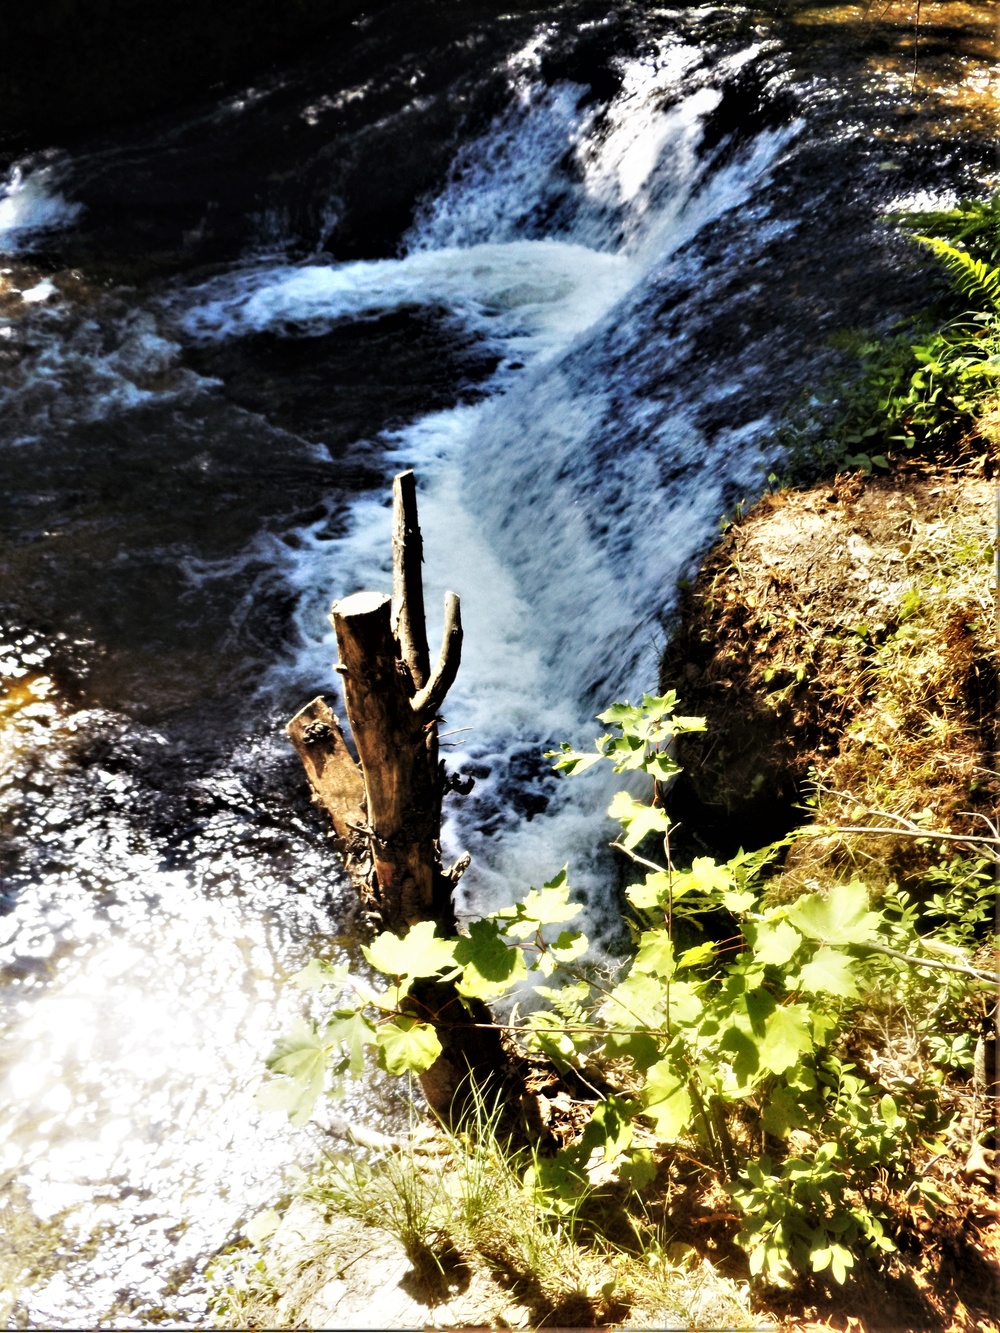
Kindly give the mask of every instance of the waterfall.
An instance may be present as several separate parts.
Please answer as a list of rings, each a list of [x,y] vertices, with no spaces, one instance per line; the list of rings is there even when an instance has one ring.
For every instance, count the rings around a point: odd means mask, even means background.
[[[445,730],[462,734],[452,760],[478,779],[476,793],[450,820],[445,842],[474,854],[461,908],[473,914],[497,906],[569,861],[573,881],[591,903],[592,932],[616,928],[602,822],[610,791],[601,773],[565,786],[550,779],[542,752],[566,738],[589,745],[598,707],[657,686],[657,651],[679,578],[690,570],[723,510],[725,483],[759,490],[768,472],[758,444],[765,422],[709,439],[693,421],[698,395],[650,397],[647,364],[651,340],[663,369],[684,359],[684,338],[659,333],[647,314],[651,289],[683,279],[703,285],[696,240],[724,214],[746,207],[796,133],[796,124],[761,132],[744,145],[705,149],[703,125],[723,97],[719,85],[760,53],[753,46],[706,72],[693,48],[672,42],[656,55],[627,65],[621,91],[602,115],[584,105],[584,88],[564,82],[548,88],[515,63],[509,106],[480,137],[462,147],[442,192],[422,202],[399,258],[342,264],[254,265],[174,296],[174,318],[186,338],[215,343],[267,331],[286,337],[316,336],[340,323],[413,307],[441,310],[449,323],[484,340],[499,362],[482,400],[425,416],[386,436],[392,469],[413,466],[418,476],[431,618],[447,585],[461,593],[466,634],[463,668],[449,700]],[[388,582],[389,515],[384,492],[355,501],[345,537],[333,542],[319,536],[322,521],[300,530],[294,552],[272,540],[255,556],[280,564],[299,597],[300,652],[274,672],[333,688],[327,672],[336,648],[324,616],[332,597]],[[767,211],[760,209],[752,225],[766,234]]]
[[[653,688],[677,593],[734,503],[759,493],[778,457],[773,425],[831,358],[829,334],[858,323],[873,328],[926,303],[921,273],[898,262],[877,219],[896,196],[928,201],[972,190],[993,171],[993,147],[973,125],[943,151],[896,115],[905,78],[864,64],[854,40],[725,7],[653,8],[624,0],[610,13],[579,0],[542,14],[414,4],[370,14],[343,48],[224,100],[11,163],[0,188],[0,751],[1,764],[0,1011],[5,1058],[0,1156],[16,1213],[53,1265],[10,1313],[20,1327],[203,1325],[206,1264],[317,1150],[317,1134],[259,1114],[251,1101],[271,1039],[303,1002],[287,981],[312,953],[357,963],[350,897],[281,726],[319,691],[336,694],[329,602],[363,587],[389,586],[391,475],[417,470],[431,641],[446,587],[462,595],[466,651],[442,726],[446,760],[477,780],[470,797],[450,799],[445,854],[473,853],[459,908],[470,915],[509,901],[568,863],[593,935],[608,946],[616,927],[605,774],[556,780],[543,752],[565,739],[589,747],[600,707]],[[348,1113],[389,1128],[401,1111],[395,1084],[376,1075],[353,1089]],[[943,51],[927,55],[942,83],[979,76]]]

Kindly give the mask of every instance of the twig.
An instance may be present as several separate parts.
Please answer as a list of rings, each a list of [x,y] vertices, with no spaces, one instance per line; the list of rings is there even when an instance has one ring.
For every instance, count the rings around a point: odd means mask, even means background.
[[[668,869],[641,856],[618,841],[614,840],[609,843],[609,846],[623,852],[634,861],[660,874],[669,873]]]
[[[960,812],[970,817],[982,820],[987,826],[996,840],[1000,843],[1000,828],[984,814],[980,812],[969,812]]]
[[[925,830],[914,827],[891,828],[866,826],[820,826],[813,829],[805,829],[799,836],[806,837],[828,836],[835,833],[846,833],[899,836],[985,845],[1000,848],[1000,838],[977,835],[967,835],[931,830]]]
[[[971,976],[979,980],[1000,985],[1000,975],[990,973],[968,966],[943,962],[939,960],[924,958],[896,950],[888,946],[866,943],[857,945],[857,947],[875,952],[919,966],[943,970]]]

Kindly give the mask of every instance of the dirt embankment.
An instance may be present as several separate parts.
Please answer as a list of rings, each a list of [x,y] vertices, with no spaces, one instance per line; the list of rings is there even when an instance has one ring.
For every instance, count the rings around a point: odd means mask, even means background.
[[[705,561],[682,606],[681,627],[663,658],[662,684],[678,688],[684,712],[708,717],[708,732],[683,739],[684,773],[672,798],[675,812],[692,838],[721,849],[762,844],[807,819],[796,805],[816,792],[836,822],[856,822],[863,811],[883,811],[941,829],[970,832],[997,808],[998,681],[995,551],[997,489],[982,467],[907,465],[880,477],[842,476],[805,490],[769,494],[731,527]],[[887,865],[898,855],[902,847],[885,846]]]

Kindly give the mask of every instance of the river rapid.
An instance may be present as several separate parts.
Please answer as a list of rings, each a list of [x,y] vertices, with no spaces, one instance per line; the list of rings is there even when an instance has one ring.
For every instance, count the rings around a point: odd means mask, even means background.
[[[616,908],[599,777],[557,783],[541,753],[563,738],[589,743],[598,707],[654,686],[678,581],[690,576],[723,516],[782,467],[773,431],[782,412],[836,361],[829,337],[847,326],[883,327],[927,301],[927,276],[879,217],[888,206],[982,191],[991,171],[989,38],[980,7],[934,6],[916,83],[910,29],[866,30],[852,9],[788,7],[780,18],[740,7],[575,3],[537,9],[414,3],[363,16],[336,45],[242,93],[77,143],[0,159],[0,729],[3,899],[0,920],[1,1166],[7,1239],[0,1246],[0,1311],[11,1328],[204,1324],[206,1264],[313,1157],[323,1136],[253,1109],[263,1054],[301,998],[283,983],[312,953],[356,957],[353,903],[281,728],[318,691],[334,696],[329,601],[363,587],[389,586],[389,479],[404,466],[418,470],[432,642],[446,586],[460,592],[467,637],[462,670],[446,706],[446,758],[477,785],[448,811],[447,850],[473,853],[460,907],[469,914],[502,903],[568,862],[595,935],[612,943]],[[337,1110],[382,1125],[400,1116],[400,1092],[372,1079]]]

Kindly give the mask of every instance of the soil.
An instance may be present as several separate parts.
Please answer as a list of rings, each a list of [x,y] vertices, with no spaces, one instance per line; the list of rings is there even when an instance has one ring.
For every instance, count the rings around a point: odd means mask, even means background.
[[[879,476],[845,475],[805,490],[771,493],[731,527],[707,558],[681,609],[680,627],[663,658],[661,684],[678,689],[683,713],[707,716],[709,731],[684,738],[678,752],[686,768],[671,796],[672,810],[696,844],[728,852],[774,840],[805,819],[801,805],[817,784],[862,798],[863,790],[895,804],[902,815],[931,809],[936,827],[968,832],[997,806],[997,650],[991,567],[996,487],[982,467],[916,464]]]

